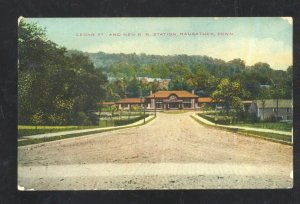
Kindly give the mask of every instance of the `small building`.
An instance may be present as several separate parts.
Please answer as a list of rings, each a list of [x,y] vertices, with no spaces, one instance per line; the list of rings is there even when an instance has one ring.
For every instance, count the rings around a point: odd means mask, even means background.
[[[148,108],[150,109],[154,109],[155,108],[160,110],[179,109],[195,109],[196,107],[197,101],[199,96],[198,96],[193,93],[186,91],[178,91],[174,90],[176,91],[159,91],[152,94],[146,97],[146,103],[148,104]]]
[[[118,101],[114,103],[117,105],[118,109],[122,109],[127,110],[131,109],[131,107],[136,105],[137,106],[144,107],[144,98],[123,98],[125,99],[121,99]]]
[[[198,101],[197,106],[197,108],[202,109],[204,109],[210,107],[214,109],[223,109],[223,101],[221,100],[217,101],[210,97],[199,97],[197,101]]]
[[[264,101],[260,100],[254,100],[251,104],[249,108],[249,112],[251,113],[255,113],[257,117],[258,117],[262,120],[274,117],[280,120],[292,120],[293,118],[293,104],[292,100],[283,99],[275,100],[277,99],[269,99]],[[277,108],[277,102],[278,100],[278,111]]]
[[[243,107],[245,112],[249,112],[250,107],[253,102],[254,101],[248,100],[246,101],[242,101]]]

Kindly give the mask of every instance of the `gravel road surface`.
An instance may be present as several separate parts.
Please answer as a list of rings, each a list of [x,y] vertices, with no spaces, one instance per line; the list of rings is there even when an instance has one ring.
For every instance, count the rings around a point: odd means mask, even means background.
[[[156,119],[143,126],[61,140],[33,145],[18,147],[18,184],[21,188],[39,190],[66,190],[121,189],[214,189],[265,188],[291,188],[293,184],[292,174],[293,164],[292,146],[285,145],[251,137],[241,135],[201,125],[190,117],[192,112],[180,114],[174,114],[158,113]]]

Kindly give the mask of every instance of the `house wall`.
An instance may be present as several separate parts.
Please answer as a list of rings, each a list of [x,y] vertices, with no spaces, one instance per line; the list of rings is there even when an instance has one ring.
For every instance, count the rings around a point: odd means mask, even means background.
[[[255,113],[258,117],[258,108],[256,104],[254,103],[252,103],[249,108],[249,110],[248,108],[249,113]]]
[[[266,119],[275,116],[277,116],[276,109],[277,108],[263,108],[265,109],[259,108],[258,111],[257,115],[260,119]],[[293,116],[293,112],[292,108],[278,108],[278,117],[280,117],[284,120],[292,120]],[[264,118],[263,117],[264,115]]]
[[[118,104],[118,108],[120,109],[123,108],[125,110],[129,110],[130,107],[135,106],[140,106],[142,108],[145,106],[143,104],[139,104],[133,103],[135,104]],[[146,107],[147,109],[147,104]]]
[[[184,98],[177,98],[180,100],[190,100],[191,104],[191,108],[183,108],[185,109],[189,109],[191,110],[196,108],[197,104],[195,101],[197,99],[193,98],[188,98],[182,99]],[[148,101],[147,108],[154,109],[154,105],[155,103],[154,99],[150,99],[150,101],[149,103]],[[161,108],[157,107],[155,108],[158,109],[167,109],[168,105],[166,103],[162,103],[162,107]],[[156,103],[159,104],[157,103],[159,100],[163,101],[164,100],[160,98],[156,98]]]

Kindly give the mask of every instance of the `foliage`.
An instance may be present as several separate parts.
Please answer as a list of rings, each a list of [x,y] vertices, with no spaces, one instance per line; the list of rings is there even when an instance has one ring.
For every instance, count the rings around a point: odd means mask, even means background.
[[[204,114],[197,114],[200,116],[209,121],[217,124],[228,125],[232,123],[233,117],[231,116],[214,115]]]
[[[137,112],[141,111],[142,107],[141,109],[141,106],[137,105],[133,105],[132,107],[131,105],[131,109],[133,112]]]
[[[241,98],[239,98],[243,95],[243,91],[241,86],[239,82],[235,81],[231,81],[230,79],[226,78],[224,79],[222,79],[216,89],[212,94],[212,96],[215,100],[219,101],[223,101],[224,103],[227,114],[228,116],[229,112],[229,109],[232,108],[239,110],[242,108]]]
[[[144,115],[128,119],[123,119],[114,121],[114,124],[117,126],[125,125],[133,123],[138,121],[149,116],[150,115],[146,114]]]
[[[100,69],[96,69],[88,57],[81,54],[74,54],[66,56],[67,50],[59,46],[47,39],[45,29],[40,28],[34,24],[28,24],[22,20],[19,25],[19,61],[18,100],[19,124],[40,124],[63,125],[69,124],[73,121],[75,125],[85,121],[83,114],[87,114],[91,110],[96,109],[96,102],[106,97],[106,91],[105,87],[107,80],[105,76]]]
[[[147,84],[143,84],[133,81],[133,85],[129,86],[130,82],[138,77],[147,77],[169,79],[171,80],[167,88],[170,90],[194,90],[199,96],[208,97],[214,92],[216,87],[222,79],[227,78],[233,81],[238,81],[244,92],[240,98],[244,100],[250,100],[257,99],[260,91],[261,87],[265,85],[269,87],[272,99],[277,97],[285,99],[291,98],[292,90],[292,66],[289,67],[287,71],[277,70],[273,70],[268,63],[259,62],[251,66],[246,66],[244,61],[240,59],[234,59],[227,62],[219,59],[215,59],[205,56],[193,56],[183,55],[165,56],[138,54],[108,54],[100,52],[98,53],[84,53],[92,59],[94,63],[112,77],[115,77],[120,80],[128,82],[121,87],[112,89],[118,94],[114,98],[122,98],[126,95],[132,97],[137,97],[149,95],[150,90],[155,91],[167,89],[165,87],[159,85],[158,81],[151,82]],[[143,93],[141,95],[138,90]]]
[[[96,126],[31,126],[25,125],[27,126],[21,125],[19,125],[18,128],[18,137],[33,135],[49,133],[59,132],[71,130],[77,130],[94,128],[98,127]]]
[[[274,130],[285,131],[291,131],[293,126],[293,124],[288,122],[262,122],[260,123],[247,123],[239,124],[239,126],[253,127],[258,128],[270,129]]]

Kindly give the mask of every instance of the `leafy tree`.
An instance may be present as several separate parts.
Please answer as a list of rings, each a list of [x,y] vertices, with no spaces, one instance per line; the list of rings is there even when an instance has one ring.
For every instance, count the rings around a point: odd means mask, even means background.
[[[216,89],[213,93],[212,96],[215,100],[219,101],[223,101],[224,103],[227,115],[229,114],[229,110],[231,107],[234,108],[239,108],[241,104],[241,100],[240,97],[242,96],[243,92],[243,91],[239,82],[233,81],[231,81],[227,78],[223,79],[222,79]]]
[[[127,97],[132,97],[137,98],[135,97],[140,97],[141,91],[141,86],[139,80],[136,78],[135,78],[129,82],[127,89]]]
[[[216,85],[216,81],[215,77],[208,72],[205,68],[201,67],[199,67],[199,68],[195,70],[195,72],[188,77],[189,78],[185,80],[188,82],[191,82],[191,86],[190,84],[191,89],[195,89],[202,92],[203,94],[203,96],[209,96]]]
[[[228,71],[230,76],[235,76],[237,74],[241,73],[245,68],[245,62],[239,58],[238,58],[227,62],[226,64],[228,69],[230,70]]]
[[[105,86],[107,82],[106,76],[102,73],[100,69],[96,69],[88,57],[80,53],[67,56],[66,49],[60,47],[46,38],[46,33],[45,29],[40,28],[34,24],[29,24],[22,20],[19,25],[19,64],[18,99],[19,123],[25,124],[32,123],[36,123],[31,119],[40,116],[42,124],[57,124],[59,125],[68,124],[75,120],[79,112],[87,113],[96,108],[96,102],[106,97],[106,91]]]

